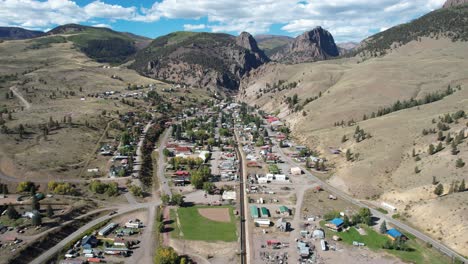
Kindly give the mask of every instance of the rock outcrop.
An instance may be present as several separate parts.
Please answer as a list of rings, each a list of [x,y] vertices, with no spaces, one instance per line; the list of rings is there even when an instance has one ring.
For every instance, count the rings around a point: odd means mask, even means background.
[[[328,59],[334,57],[339,56],[339,51],[335,43],[332,35],[326,30],[321,27],[317,27],[312,30],[305,32],[301,35],[297,37],[290,43],[285,46],[276,53],[271,56],[271,59],[281,62],[294,64],[297,63],[309,62]]]
[[[252,70],[269,61],[268,57],[260,50],[254,38],[248,33],[244,32],[237,37],[226,34],[210,33],[176,32],[156,39],[146,48],[137,53],[135,61],[132,67],[141,73],[149,77],[188,85],[192,87],[207,88],[224,88],[234,90],[238,89],[240,80],[244,76]]]
[[[468,0],[448,0],[444,3],[443,8],[447,8],[456,6],[466,4],[468,3]]]

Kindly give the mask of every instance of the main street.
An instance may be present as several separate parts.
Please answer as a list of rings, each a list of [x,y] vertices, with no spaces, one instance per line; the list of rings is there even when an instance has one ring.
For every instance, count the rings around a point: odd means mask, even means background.
[[[357,206],[370,209],[371,213],[375,216],[385,220],[389,223],[411,234],[423,241],[432,245],[432,247],[437,249],[448,256],[452,258],[457,258],[466,263],[468,262],[467,259],[448,247],[442,243],[434,239],[412,227],[407,225],[384,214],[354,198],[350,196],[344,192],[336,188],[312,174],[305,168],[301,165],[297,163],[284,153],[281,148],[274,144],[273,150],[274,150],[281,155],[282,160],[296,167],[300,167],[304,173],[322,186],[322,188],[327,190],[332,193],[339,198],[351,203]],[[270,136],[273,132],[268,128]]]

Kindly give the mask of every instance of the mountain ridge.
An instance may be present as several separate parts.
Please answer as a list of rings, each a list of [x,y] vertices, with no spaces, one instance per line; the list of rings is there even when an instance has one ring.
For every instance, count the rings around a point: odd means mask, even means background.
[[[42,31],[38,31],[30,30],[18,27],[0,27],[0,40],[11,40],[28,39],[43,36],[46,34]]]

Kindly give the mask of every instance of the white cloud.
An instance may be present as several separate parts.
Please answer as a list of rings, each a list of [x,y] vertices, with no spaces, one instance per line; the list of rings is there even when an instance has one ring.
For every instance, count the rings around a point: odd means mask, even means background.
[[[266,33],[275,25],[280,24],[283,30],[292,35],[296,35],[320,25],[332,32],[338,41],[360,40],[381,29],[406,22],[441,6],[446,0],[330,0],[326,1],[308,0],[196,0],[156,0],[152,6],[147,8],[140,8],[133,6],[124,6],[106,3],[107,0],[97,0],[81,7],[71,0],[0,0],[0,25],[13,25],[27,27],[45,28],[60,24],[71,23],[89,22],[95,18],[104,23],[110,23],[116,20],[124,20],[146,22],[154,22],[163,18],[197,20],[201,18],[207,18],[207,24],[196,23],[183,25],[186,30],[202,29],[206,28],[214,32],[236,32],[247,31],[253,34]]]
[[[184,24],[184,30],[188,31],[197,30],[205,29],[206,27],[206,25],[204,24]]]
[[[95,27],[108,28],[110,28],[111,30],[112,26],[108,24],[99,23],[101,24],[95,24],[91,26]]]

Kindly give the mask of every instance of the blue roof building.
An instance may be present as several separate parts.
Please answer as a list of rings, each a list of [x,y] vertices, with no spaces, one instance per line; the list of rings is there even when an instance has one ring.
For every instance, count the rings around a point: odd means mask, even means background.
[[[393,240],[396,240],[398,238],[404,237],[403,236],[397,229],[393,228],[391,229],[386,232],[388,237],[389,237]]]
[[[338,228],[342,226],[344,223],[344,221],[340,218],[335,218],[329,222],[334,225]]]
[[[90,249],[97,246],[98,242],[99,242],[97,238],[95,236],[89,235],[91,236],[85,236],[82,240],[81,244],[84,249]]]

